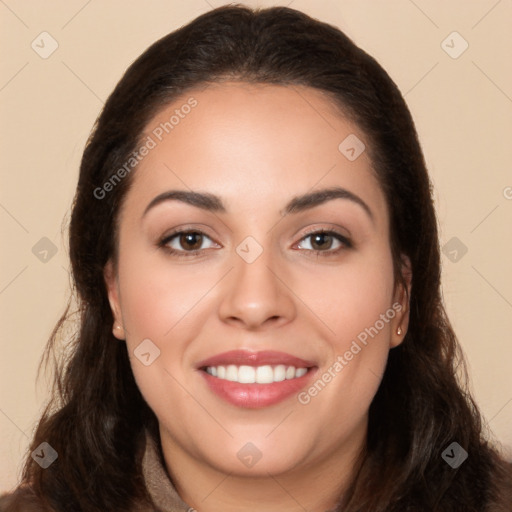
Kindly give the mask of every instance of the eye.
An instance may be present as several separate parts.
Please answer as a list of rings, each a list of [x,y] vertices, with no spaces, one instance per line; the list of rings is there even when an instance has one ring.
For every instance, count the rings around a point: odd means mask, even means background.
[[[159,242],[159,246],[163,247],[171,253],[180,256],[192,256],[204,249],[210,248],[212,246],[204,246],[205,241],[209,240],[214,245],[213,241],[203,232],[195,230],[190,230],[188,231],[179,231],[166,236]]]
[[[320,230],[309,233],[305,236],[298,245],[299,249],[304,249],[312,251],[318,255],[327,256],[337,254],[345,248],[351,248],[352,244],[346,237],[335,231]],[[310,241],[305,243],[302,241],[306,241]]]

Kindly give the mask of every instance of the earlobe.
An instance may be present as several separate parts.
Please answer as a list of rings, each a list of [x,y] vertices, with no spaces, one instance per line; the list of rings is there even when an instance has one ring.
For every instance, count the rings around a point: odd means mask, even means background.
[[[397,314],[394,319],[391,333],[390,348],[393,348],[402,343],[407,332],[409,323],[410,313],[410,296],[412,281],[412,270],[410,260],[407,256],[402,255],[401,279],[396,286],[394,300],[394,304],[397,304]]]
[[[125,333],[119,298],[119,294],[118,281],[114,266],[110,259],[104,267],[104,278],[109,302],[114,320],[114,323],[112,331],[115,337],[121,340],[125,340]]]

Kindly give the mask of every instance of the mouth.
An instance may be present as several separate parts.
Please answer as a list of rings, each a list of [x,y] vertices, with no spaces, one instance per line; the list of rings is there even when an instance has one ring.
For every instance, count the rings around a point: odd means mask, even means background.
[[[270,406],[282,401],[297,393],[308,384],[318,367],[315,362],[302,359],[285,353],[272,351],[252,352],[241,350],[237,350],[220,354],[201,362],[197,366],[206,382],[210,391],[229,403],[236,406],[246,408],[260,408]]]
[[[275,366],[265,365],[256,367],[244,365],[239,366],[233,365],[221,366],[209,366],[204,369],[208,374],[216,378],[244,384],[266,384],[303,377],[308,372],[308,368],[280,365]]]

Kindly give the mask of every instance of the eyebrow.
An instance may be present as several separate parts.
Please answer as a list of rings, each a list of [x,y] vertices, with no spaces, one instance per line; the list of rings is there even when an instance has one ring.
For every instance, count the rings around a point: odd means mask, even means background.
[[[358,205],[365,211],[373,222],[374,216],[369,206],[357,195],[341,187],[332,187],[329,188],[307,193],[293,198],[288,202],[284,209],[280,211],[281,215],[296,214],[308,210],[332,200],[337,199],[341,199],[348,200]],[[226,213],[227,210],[223,203],[221,198],[210,193],[203,193],[191,191],[179,190],[169,190],[155,197],[148,205],[143,213],[143,217],[154,207],[164,202],[174,200],[182,202],[204,210],[216,213]]]

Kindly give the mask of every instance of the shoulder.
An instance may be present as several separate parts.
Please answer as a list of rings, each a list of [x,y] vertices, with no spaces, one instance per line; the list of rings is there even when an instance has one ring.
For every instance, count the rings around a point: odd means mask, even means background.
[[[0,495],[0,512],[51,512],[51,510],[44,505],[29,486],[23,486],[16,489],[14,492],[6,494]]]

